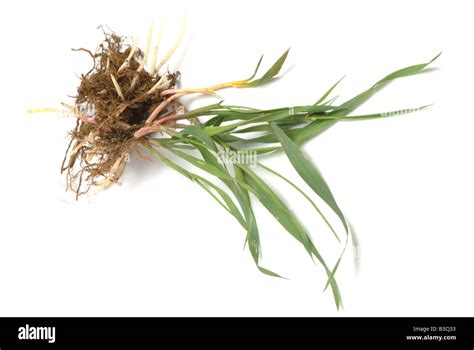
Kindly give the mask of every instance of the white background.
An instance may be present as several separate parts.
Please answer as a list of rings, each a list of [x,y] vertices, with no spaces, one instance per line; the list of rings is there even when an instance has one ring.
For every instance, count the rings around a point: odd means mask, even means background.
[[[470,2],[400,1],[188,1],[134,1],[20,2],[0,3],[1,60],[1,127],[0,316],[428,316],[472,316],[474,312],[473,251],[473,118],[471,109],[473,68],[472,24]],[[165,22],[164,48],[174,41],[184,16],[189,24],[185,42],[168,65],[182,71],[182,86],[199,87],[249,76],[260,54],[265,52],[265,68],[291,45],[291,51],[282,79],[264,88],[221,92],[227,103],[266,108],[313,103],[338,77],[348,75],[337,91],[341,102],[364,90],[387,73],[408,65],[425,62],[444,51],[431,72],[393,82],[357,112],[380,112],[435,103],[428,111],[396,118],[355,123],[340,123],[304,147],[321,170],[344,212],[355,227],[361,243],[361,261],[358,267],[349,248],[337,276],[346,308],[337,313],[330,292],[322,293],[325,277],[320,266],[314,266],[302,248],[260,207],[256,206],[263,248],[263,265],[289,278],[283,281],[258,273],[248,252],[243,247],[245,232],[203,190],[182,176],[156,162],[133,159],[120,185],[76,202],[64,189],[65,179],[58,171],[74,120],[54,115],[26,115],[29,107],[58,107],[60,101],[70,102],[79,81],[75,75],[90,69],[90,57],[69,50],[73,47],[94,48],[102,37],[97,25],[106,23],[119,34],[136,36],[143,46],[150,22]],[[340,249],[307,203],[278,180],[267,177],[301,217],[332,263]],[[265,162],[302,184],[283,154],[271,157]],[[208,99],[186,101],[191,108],[210,103]]]

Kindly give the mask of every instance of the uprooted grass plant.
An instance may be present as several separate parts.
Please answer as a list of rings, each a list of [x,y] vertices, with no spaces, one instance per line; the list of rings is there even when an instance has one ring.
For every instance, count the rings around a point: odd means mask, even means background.
[[[353,121],[386,118],[419,110],[425,107],[365,115],[352,115],[353,111],[389,82],[395,79],[419,73],[440,55],[428,62],[407,67],[391,73],[360,94],[341,104],[335,104],[331,94],[341,80],[332,85],[318,100],[307,105],[264,110],[243,106],[229,106],[221,102],[188,111],[179,101],[181,97],[191,94],[206,94],[216,96],[216,90],[230,87],[239,88],[254,87],[268,83],[278,74],[288,55],[288,50],[262,75],[257,78],[262,57],[250,78],[194,89],[178,88],[180,73],[163,69],[182,39],[183,30],[172,48],[158,61],[158,47],[162,31],[158,35],[157,45],[152,48],[153,32],[151,27],[144,52],[132,40],[104,30],[105,38],[95,52],[82,48],[77,50],[86,52],[93,61],[92,70],[82,75],[73,106],[63,104],[63,109],[35,109],[31,112],[58,112],[76,118],[76,125],[70,133],[70,141],[60,170],[66,173],[68,189],[74,192],[77,197],[88,192],[94,186],[100,189],[118,181],[123,173],[130,153],[135,151],[142,159],[152,156],[196,183],[211,195],[246,231],[246,242],[258,270],[270,276],[280,276],[261,266],[259,230],[254,214],[252,197],[259,201],[291,235],[302,244],[308,255],[319,263],[327,275],[326,288],[331,288],[337,309],[341,304],[341,297],[335,276],[351,232],[348,223],[321,174],[300,148],[300,144],[322,133],[339,121]],[[307,230],[279,196],[246,162],[224,160],[222,154],[254,154],[263,159],[265,154],[282,150],[299,175],[309,186],[334,212],[340,220],[344,229],[343,241],[310,196],[283,175],[259,162],[255,162],[259,168],[284,180],[305,197],[341,244],[342,253],[333,266],[326,262]],[[189,166],[185,168],[174,161],[175,157],[183,159]],[[193,168],[208,174],[209,178],[197,174]]]

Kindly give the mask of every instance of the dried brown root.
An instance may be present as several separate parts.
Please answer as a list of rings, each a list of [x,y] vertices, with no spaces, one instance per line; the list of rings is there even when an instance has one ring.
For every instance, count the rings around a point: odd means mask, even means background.
[[[62,170],[67,175],[67,187],[78,196],[88,192],[92,186],[99,186],[99,191],[108,185],[119,180],[125,168],[130,150],[147,141],[134,136],[138,131],[146,126],[146,121],[150,114],[168,98],[160,96],[164,88],[175,88],[180,72],[173,73],[167,72],[161,75],[155,67],[149,73],[145,69],[151,46],[152,29],[150,29],[145,53],[134,44],[129,44],[129,39],[119,36],[112,32],[104,32],[105,38],[95,53],[82,49],[77,50],[89,53],[94,60],[92,70],[87,74],[81,76],[81,81],[77,91],[75,105],[67,107],[63,110],[36,110],[62,113],[76,117],[78,121],[75,128],[70,132],[71,142],[67,150]],[[174,112],[171,105],[161,110],[165,116]]]

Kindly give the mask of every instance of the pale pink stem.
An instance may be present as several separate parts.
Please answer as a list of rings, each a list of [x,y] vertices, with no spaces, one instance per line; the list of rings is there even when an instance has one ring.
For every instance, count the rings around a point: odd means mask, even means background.
[[[165,117],[160,119],[155,122],[156,125],[160,125],[165,123],[169,121],[172,121],[177,119],[182,116],[179,116],[175,114]]]
[[[134,137],[137,138],[137,139],[152,133],[156,132],[156,126],[147,126],[141,128],[134,133]]]
[[[173,94],[177,92],[177,90],[175,89],[169,89],[162,91],[160,95],[163,96]]]
[[[173,95],[166,100],[161,103],[155,109],[146,120],[146,124],[151,124],[158,115],[164,109],[172,102],[182,96],[186,94],[187,93],[178,93],[174,95]]]
[[[161,125],[166,122],[171,121],[176,119],[176,115],[173,115],[166,117],[154,122],[152,125],[143,127],[138,130],[134,133],[134,137],[136,138],[140,138],[149,134],[151,134],[161,129]]]
[[[154,122],[152,125],[143,127],[135,132],[134,135],[135,138],[139,138],[155,132],[159,130],[161,125],[167,122],[176,120],[181,118],[183,116],[179,115],[173,114],[160,119]]]

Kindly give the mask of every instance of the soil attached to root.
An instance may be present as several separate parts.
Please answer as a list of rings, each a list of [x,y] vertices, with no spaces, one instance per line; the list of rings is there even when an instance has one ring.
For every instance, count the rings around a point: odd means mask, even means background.
[[[77,117],[76,127],[70,132],[71,140],[60,171],[67,173],[67,185],[77,196],[88,192],[93,185],[104,187],[120,178],[128,158],[128,153],[134,146],[143,142],[142,137],[156,130],[147,118],[161,105],[166,105],[154,119],[159,119],[173,113],[182,108],[177,101],[167,104],[166,100],[169,96],[161,96],[162,89],[174,89],[179,78],[179,72],[161,74],[147,72],[144,68],[147,53],[128,43],[129,39],[115,34],[104,32],[105,38],[95,53],[83,48],[76,50],[88,53],[93,59],[93,68],[86,74],[81,76],[81,82],[77,91],[75,106],[67,106],[70,113]]]

